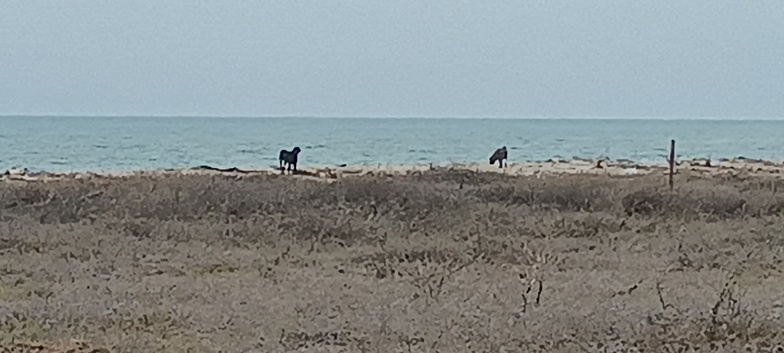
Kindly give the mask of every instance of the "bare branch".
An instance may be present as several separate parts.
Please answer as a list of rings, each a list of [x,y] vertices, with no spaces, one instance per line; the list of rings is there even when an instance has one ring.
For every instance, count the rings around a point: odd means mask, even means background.
[[[537,281],[539,284],[539,286],[536,298],[536,303],[537,307],[540,303],[540,300],[543,289],[543,283],[541,280],[537,280]]]
[[[668,308],[673,308],[674,310],[674,306],[670,303],[666,303],[664,297],[663,299],[661,283],[657,281],[656,286],[656,288],[659,300],[662,307],[662,310],[666,310]]]

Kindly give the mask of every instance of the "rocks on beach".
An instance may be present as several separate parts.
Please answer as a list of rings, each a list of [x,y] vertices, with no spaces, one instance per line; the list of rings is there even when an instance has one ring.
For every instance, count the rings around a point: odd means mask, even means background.
[[[5,176],[16,176],[25,175],[29,172],[27,168],[17,169],[19,168],[12,168],[7,170],[2,174]]]

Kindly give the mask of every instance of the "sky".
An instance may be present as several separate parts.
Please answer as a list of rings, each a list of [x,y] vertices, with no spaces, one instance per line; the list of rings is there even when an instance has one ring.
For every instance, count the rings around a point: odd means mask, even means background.
[[[309,116],[500,117],[709,117],[755,118],[784,117],[784,0],[598,0],[590,1],[556,0],[475,1],[461,0],[388,0],[382,1],[318,0],[241,1],[151,0],[118,1],[4,0],[0,9],[0,115],[26,114],[39,115]]]

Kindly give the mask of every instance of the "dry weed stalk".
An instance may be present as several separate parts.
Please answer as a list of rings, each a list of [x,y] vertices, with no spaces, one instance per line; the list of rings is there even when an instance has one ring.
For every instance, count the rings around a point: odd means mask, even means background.
[[[663,288],[662,290],[661,282],[657,281],[656,286],[657,295],[662,309],[662,311],[666,311],[669,307],[677,311],[678,309],[674,307],[671,303],[666,302],[662,293]]]
[[[418,272],[421,274],[412,280],[412,284],[426,295],[427,298],[437,301],[442,293],[445,281],[451,278],[454,274],[475,263],[485,255],[482,252],[474,255],[466,261],[458,262],[455,258],[447,263],[438,266],[438,268],[432,269],[432,264],[424,271],[422,271],[422,265],[418,266]],[[422,272],[432,272],[430,274]],[[418,299],[417,295],[414,299]]]

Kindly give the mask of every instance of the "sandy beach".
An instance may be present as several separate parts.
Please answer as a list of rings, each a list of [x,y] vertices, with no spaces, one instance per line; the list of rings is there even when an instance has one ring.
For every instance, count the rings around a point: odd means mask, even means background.
[[[287,171],[283,174],[304,178],[330,180],[362,176],[397,176],[417,174],[433,171],[462,171],[496,173],[512,176],[532,176],[543,177],[567,174],[575,175],[641,176],[654,174],[669,173],[668,162],[654,163],[642,163],[626,160],[600,160],[574,159],[572,160],[550,160],[538,162],[509,163],[503,168],[485,163],[457,163],[385,164],[357,166],[301,166],[295,174]],[[198,175],[202,174],[257,175],[282,174],[277,168],[241,169],[230,167],[218,167],[205,165],[189,168],[128,171],[105,171],[64,173],[30,172],[24,169],[16,169],[8,170],[0,176],[0,180],[9,181],[51,181],[74,178],[78,179],[89,178],[122,177],[137,175]],[[747,177],[762,176],[781,177],[784,173],[784,162],[740,158],[711,161],[700,159],[677,162],[675,169],[675,174],[693,177]]]

